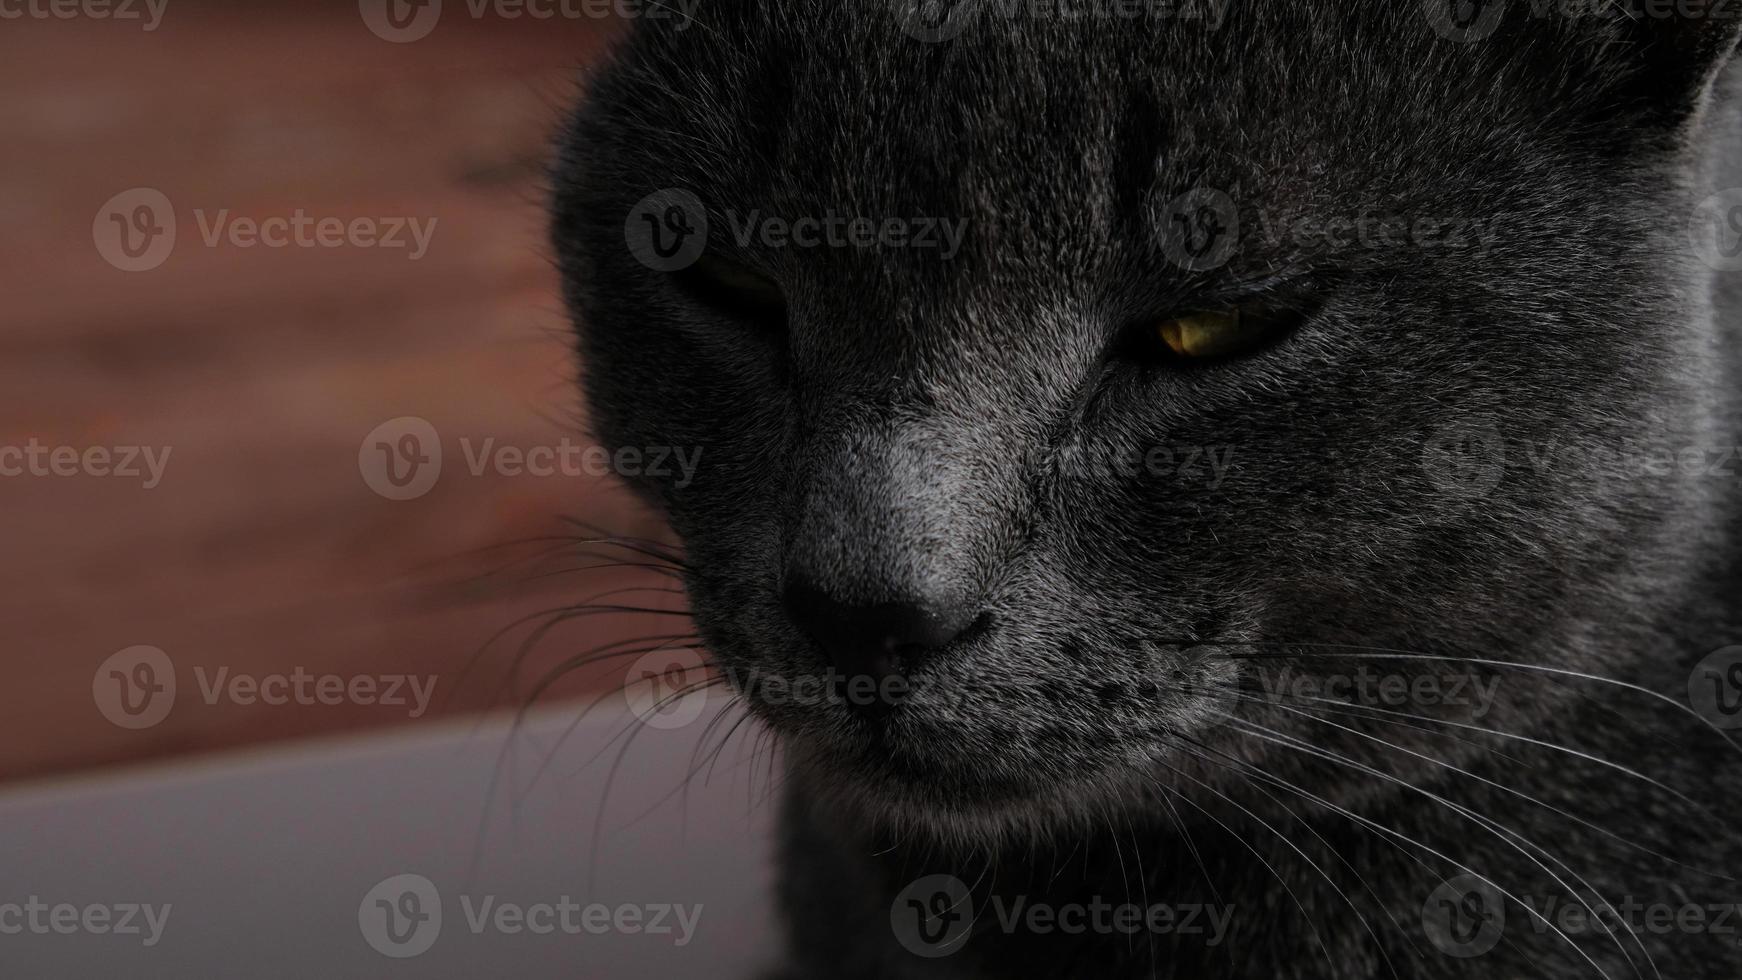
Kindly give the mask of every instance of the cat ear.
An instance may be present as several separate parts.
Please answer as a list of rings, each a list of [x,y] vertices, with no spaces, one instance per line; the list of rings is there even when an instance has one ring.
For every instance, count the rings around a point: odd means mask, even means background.
[[[1611,94],[1647,106],[1647,113],[1668,126],[1683,123],[1703,108],[1723,67],[1736,52],[1742,32],[1742,3],[1737,0],[1642,0],[1616,5],[1609,31],[1603,32],[1598,56],[1607,70],[1622,69]]]

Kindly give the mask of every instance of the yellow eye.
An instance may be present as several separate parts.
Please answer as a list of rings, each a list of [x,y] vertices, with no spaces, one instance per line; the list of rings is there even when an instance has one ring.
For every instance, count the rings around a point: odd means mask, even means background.
[[[1253,323],[1237,309],[1221,312],[1193,313],[1162,322],[1157,327],[1159,338],[1176,356],[1188,358],[1205,358],[1240,353],[1255,346],[1262,341],[1267,333],[1262,324]]]
[[[1125,351],[1139,361],[1173,363],[1217,360],[1254,354],[1283,342],[1319,313],[1323,301],[1303,291],[1254,297],[1252,301],[1224,307],[1194,310],[1169,317],[1147,318],[1132,322],[1121,335]]]

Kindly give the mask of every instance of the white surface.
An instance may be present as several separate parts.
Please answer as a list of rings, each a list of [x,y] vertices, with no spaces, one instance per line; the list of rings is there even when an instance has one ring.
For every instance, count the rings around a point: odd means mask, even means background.
[[[662,978],[749,978],[773,960],[766,851],[771,809],[766,750],[752,765],[750,724],[739,731],[704,786],[700,774],[691,783],[686,808],[679,787],[713,708],[702,720],[674,731],[644,729],[626,754],[610,795],[596,863],[590,852],[607,773],[622,741],[598,753],[627,722],[621,711],[581,725],[554,751],[576,709],[532,716],[504,755],[506,722],[470,723],[372,739],[302,743],[293,748],[0,795],[0,977],[12,978],[387,978]],[[470,921],[488,898],[520,906],[557,905],[566,896],[576,905],[701,906],[692,940],[681,947],[679,934],[508,933]],[[427,952],[389,959],[368,943],[358,913],[372,887],[402,873],[426,876],[441,896],[442,924]],[[43,903],[115,907],[128,902],[170,907],[158,944],[146,949],[144,936],[94,934],[79,924],[71,934],[33,931],[19,908],[34,896]],[[545,758],[553,760],[516,809],[508,800],[508,783],[524,790]],[[485,800],[496,774],[502,777],[487,811]],[[570,912],[570,922],[584,931],[581,912]]]

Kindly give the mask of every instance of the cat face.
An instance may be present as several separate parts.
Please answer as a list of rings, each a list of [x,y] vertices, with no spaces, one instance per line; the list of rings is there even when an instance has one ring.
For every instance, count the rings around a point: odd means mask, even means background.
[[[714,658],[817,782],[877,813],[937,825],[1047,823],[1178,778],[1217,779],[1203,755],[1288,756],[1249,727],[1366,753],[1353,734],[1313,730],[1285,710],[1300,678],[1360,685],[1363,670],[1417,684],[1400,709],[1521,728],[1555,699],[1515,686],[1481,706],[1423,699],[1420,682],[1479,684],[1492,673],[1453,656],[1590,667],[1611,656],[1615,604],[1646,602],[1678,560],[1700,489],[1686,472],[1640,480],[1612,463],[1700,443],[1703,321],[1686,298],[1694,273],[1675,174],[1709,58],[1604,64],[1596,37],[1631,26],[1503,23],[1490,38],[1453,37],[1422,8],[1342,12],[1343,4],[1251,3],[1206,16],[1050,20],[988,8],[958,32],[928,33],[879,4],[716,4],[686,30],[643,24],[595,79],[558,164],[555,231],[599,435],[612,446],[700,448],[694,480],[639,482],[684,541],[694,616]],[[1664,79],[1662,98],[1622,97],[1648,78]]]

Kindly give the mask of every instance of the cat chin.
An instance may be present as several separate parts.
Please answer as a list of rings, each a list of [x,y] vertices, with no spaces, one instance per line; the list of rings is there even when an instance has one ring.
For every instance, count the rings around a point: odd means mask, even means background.
[[[785,745],[793,791],[801,795],[807,805],[824,810],[840,822],[870,835],[930,839],[950,846],[991,847],[1070,836],[1104,826],[1110,814],[1148,806],[1154,781],[1153,775],[1110,769],[1051,779],[1035,778],[1019,783],[1005,781],[994,784],[943,771],[896,773],[888,766],[846,760],[831,751]]]

